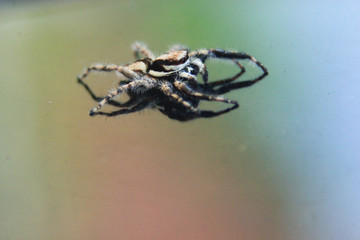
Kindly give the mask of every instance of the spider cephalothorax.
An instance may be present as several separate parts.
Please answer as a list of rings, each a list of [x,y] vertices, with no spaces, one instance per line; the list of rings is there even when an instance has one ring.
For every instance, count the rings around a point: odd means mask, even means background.
[[[253,57],[245,53],[215,49],[204,49],[197,51],[190,52],[185,48],[181,46],[175,46],[167,53],[157,57],[142,44],[134,43],[134,52],[137,59],[134,63],[122,66],[114,65],[104,65],[100,64],[92,65],[85,70],[84,73],[78,76],[78,82],[83,84],[83,79],[92,71],[113,71],[118,72],[127,78],[114,90],[107,94],[104,98],[100,100],[98,106],[89,111],[91,116],[98,114],[107,115],[97,111],[107,103],[111,102],[114,97],[122,93],[127,93],[130,97],[129,103],[122,106],[124,113],[128,113],[138,111],[148,107],[157,108],[164,113],[169,113],[168,116],[190,116],[194,118],[197,116],[210,117],[220,115],[230,111],[238,107],[237,101],[225,99],[216,95],[221,92],[215,91],[213,87],[224,88],[235,80],[245,72],[245,69],[238,60],[247,59],[255,63],[263,72],[261,76],[255,79],[249,81],[241,82],[238,88],[249,86],[259,81],[268,74],[267,69],[258,61]],[[238,74],[231,78],[208,83],[208,73],[206,69],[205,62],[208,58],[218,58],[233,61],[241,70]],[[203,111],[197,108],[199,100],[216,101],[231,104],[233,106],[217,112],[209,111]],[[199,85],[197,81],[198,74],[202,76],[204,84]],[[138,58],[141,53],[145,58]],[[210,91],[206,91],[207,86],[209,86]]]

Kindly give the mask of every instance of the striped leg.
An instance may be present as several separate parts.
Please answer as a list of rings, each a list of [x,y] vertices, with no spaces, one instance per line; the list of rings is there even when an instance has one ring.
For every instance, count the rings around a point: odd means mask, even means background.
[[[77,77],[79,83],[83,82],[84,79],[88,76],[91,71],[98,71],[109,72],[116,71],[122,74],[128,78],[137,78],[139,77],[138,74],[131,70],[126,67],[114,65],[115,64],[108,65],[96,64],[88,67],[82,74]]]
[[[132,46],[134,54],[136,59],[141,59],[140,54],[143,54],[145,57],[153,59],[155,58],[155,56],[143,43],[135,42]]]
[[[145,99],[145,97],[141,96],[134,95],[130,95],[130,99],[127,101],[123,103],[117,101],[111,100],[108,101],[107,104],[117,107],[122,108],[129,108],[137,104]],[[92,90],[86,83],[82,82],[80,84],[82,85],[91,97],[93,100],[98,101],[98,102],[104,98],[105,97],[100,97],[96,95],[95,94]],[[130,83],[128,82],[122,82],[121,81],[120,86],[123,85]]]
[[[200,113],[200,110],[194,107],[188,102],[184,100],[184,99],[174,92],[174,91],[171,84],[170,83],[162,82],[160,86],[160,90],[166,95],[171,98],[175,101],[183,105],[185,108],[190,110],[195,113]]]
[[[174,84],[175,88],[176,88],[190,95],[199,99],[201,99],[209,101],[215,101],[233,104],[233,106],[216,112],[214,111],[205,111],[203,110],[199,111],[200,118],[201,117],[214,117],[231,111],[239,107],[239,105],[237,101],[225,99],[221,97],[204,94],[196,91],[188,86],[184,83],[179,81],[175,81]]]
[[[108,104],[117,107],[122,107],[122,108],[126,107],[130,107],[136,104],[138,101],[136,97],[131,97],[127,102],[121,103],[117,101],[111,100],[108,101]],[[86,83],[81,81],[81,82],[78,83],[81,84],[85,89],[91,97],[93,100],[98,101],[98,102],[104,98],[105,97],[100,97],[96,95],[90,87]],[[125,82],[121,82],[120,85],[124,85],[129,83],[129,81]]]
[[[173,83],[175,87],[176,88],[181,91],[186,93],[187,94],[197,98],[209,101],[215,101],[227,103],[232,104],[237,107],[239,106],[238,102],[237,101],[225,99],[221,97],[217,96],[210,95],[206,94],[196,91],[183,82],[179,81],[176,81]]]
[[[137,91],[141,91],[141,89],[145,91],[150,89],[154,87],[156,83],[156,81],[152,79],[145,79],[143,80],[139,80],[133,81],[127,84],[121,85],[115,90],[114,90],[109,93],[98,103],[97,107],[93,108],[90,112],[90,116],[92,116],[101,108],[116,96],[122,93],[125,93],[131,90],[137,89]]]
[[[127,84],[125,85],[119,86],[117,89],[112,91],[105,96],[98,104],[96,108],[91,109],[89,115],[92,116],[96,115],[96,112],[117,95],[118,95],[123,92],[127,92],[128,88],[129,88],[129,84]]]

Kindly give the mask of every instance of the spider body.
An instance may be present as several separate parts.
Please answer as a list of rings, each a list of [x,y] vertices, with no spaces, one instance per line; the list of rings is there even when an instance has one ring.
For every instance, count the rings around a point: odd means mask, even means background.
[[[238,101],[230,100],[218,96],[216,90],[209,94],[204,86],[210,86],[210,88],[217,86],[224,86],[230,84],[245,72],[245,68],[240,64],[238,60],[246,59],[255,63],[263,72],[261,77],[247,82],[249,86],[257,82],[263,78],[268,74],[267,69],[258,61],[253,57],[245,53],[221,50],[222,49],[204,49],[197,51],[190,52],[185,48],[181,46],[175,46],[170,51],[156,58],[153,53],[142,44],[134,43],[134,52],[137,59],[134,63],[122,66],[114,65],[106,65],[98,64],[89,66],[82,74],[78,76],[78,82],[84,85],[83,80],[91,71],[104,71],[109,72],[114,71],[123,75],[127,80],[121,82],[116,90],[111,91],[102,99],[101,99],[96,107],[90,110],[90,116],[98,114],[107,115],[99,111],[106,103],[113,102],[112,99],[119,94],[126,93],[130,96],[130,101],[123,112],[127,113],[141,110],[145,108],[158,108],[162,113],[167,113],[170,118],[180,119],[195,118],[196,116],[209,117],[220,115],[235,109],[239,106]],[[220,58],[232,61],[240,68],[241,72],[231,78],[217,81],[208,84],[208,74],[205,63],[208,58]],[[233,106],[217,112],[209,111],[203,111],[197,108],[200,100],[223,102]],[[204,84],[199,85],[197,78],[198,74],[202,76]],[[144,58],[139,58],[140,54],[144,55]]]

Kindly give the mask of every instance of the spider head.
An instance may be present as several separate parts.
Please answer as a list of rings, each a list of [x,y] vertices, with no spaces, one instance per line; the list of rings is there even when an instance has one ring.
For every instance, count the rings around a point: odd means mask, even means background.
[[[170,75],[183,69],[189,64],[189,56],[187,51],[172,51],[167,53],[156,58],[149,67],[149,75],[151,75],[155,77],[162,77]]]

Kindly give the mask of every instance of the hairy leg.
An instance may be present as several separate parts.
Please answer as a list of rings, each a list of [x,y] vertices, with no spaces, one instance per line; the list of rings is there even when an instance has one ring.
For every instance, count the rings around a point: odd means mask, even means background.
[[[85,69],[85,71],[77,77],[78,82],[80,83],[88,76],[90,72],[94,71],[105,72],[110,72],[115,71],[120,73],[124,75],[125,77],[130,78],[138,78],[139,76],[138,74],[124,66],[120,66],[112,64],[108,65],[98,64],[94,64]]]
[[[110,92],[100,101],[96,107],[89,111],[91,116],[93,115],[101,108],[116,96],[122,93],[125,93],[131,90],[131,92],[139,93],[141,91],[146,91],[153,88],[155,86],[156,82],[155,80],[151,79],[144,79],[142,80],[138,80],[127,83],[129,84],[120,85],[117,89]]]
[[[210,95],[203,93],[197,91],[188,86],[186,83],[179,81],[175,81],[174,84],[175,88],[176,88],[181,91],[184,92],[189,95],[197,98],[209,101],[215,101],[233,104],[238,104],[236,101],[225,99],[221,97],[217,96]]]
[[[141,58],[140,55],[141,54],[148,58],[154,59],[155,57],[155,55],[147,48],[145,44],[139,42],[135,42],[132,46],[134,54],[136,59],[140,59]]]
[[[160,86],[160,89],[164,94],[172,99],[177,102],[181,104],[187,109],[195,113],[199,113],[199,110],[191,105],[192,104],[186,101],[181,97],[177,94],[175,92],[171,84],[166,82],[162,82]]]

